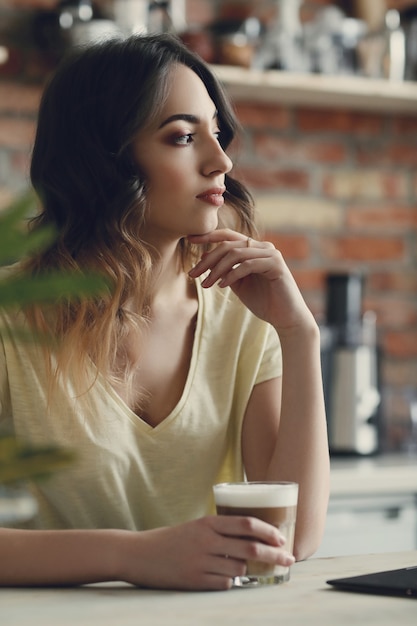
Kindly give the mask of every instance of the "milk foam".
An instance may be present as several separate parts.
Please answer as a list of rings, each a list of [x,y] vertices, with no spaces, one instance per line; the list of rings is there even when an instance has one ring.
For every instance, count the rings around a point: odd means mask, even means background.
[[[298,488],[297,484],[249,483],[226,483],[214,486],[215,503],[220,506],[239,507],[245,508],[248,507],[282,507],[293,506],[297,505]]]

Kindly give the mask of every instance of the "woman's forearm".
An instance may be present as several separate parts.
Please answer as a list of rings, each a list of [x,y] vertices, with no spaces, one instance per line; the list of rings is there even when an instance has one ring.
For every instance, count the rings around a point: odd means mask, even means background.
[[[0,529],[0,586],[49,585],[72,585],[115,580],[118,572],[118,545],[127,531],[109,530],[40,530]]]
[[[231,588],[233,577],[244,574],[245,562],[256,554],[257,559],[269,564],[288,566],[293,563],[293,557],[286,552],[282,536],[270,524],[244,516],[220,516],[214,515],[200,518],[174,526],[142,531],[110,530],[70,530],[44,531],[0,529],[0,586],[56,586],[75,585],[108,581],[123,581],[137,586],[162,589],[223,590]]]
[[[297,559],[302,559],[311,555],[319,546],[324,528],[329,494],[329,458],[326,421],[321,373],[320,348],[320,336],[318,327],[312,323],[303,334],[288,335],[281,338],[284,365],[282,385],[282,401],[279,433],[268,471],[270,480],[279,475],[280,479],[296,480],[299,484],[299,503],[297,515],[297,527],[294,552]]]

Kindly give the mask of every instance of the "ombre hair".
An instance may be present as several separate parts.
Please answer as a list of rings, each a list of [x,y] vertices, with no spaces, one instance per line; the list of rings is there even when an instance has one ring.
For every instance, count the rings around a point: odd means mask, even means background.
[[[176,64],[187,65],[201,78],[218,111],[221,145],[226,151],[240,127],[220,84],[207,65],[174,36],[159,34],[109,39],[72,51],[63,61],[46,87],[41,102],[31,164],[31,181],[41,202],[41,211],[30,223],[31,230],[51,225],[58,235],[50,247],[25,261],[23,268],[33,275],[53,270],[100,271],[114,287],[104,295],[57,302],[52,307],[34,306],[26,313],[36,329],[46,332],[57,342],[56,365],[53,378],[70,375],[81,394],[86,388],[86,373],[91,360],[109,381],[129,386],[134,368],[133,364],[119,352],[119,347],[132,329],[141,333],[148,317],[152,271],[155,253],[141,237],[146,207],[146,183],[132,156],[132,143],[140,130],[146,127],[162,108],[169,92],[171,71]],[[220,211],[220,218],[232,215],[235,228],[251,235],[255,232],[253,203],[250,194],[241,183],[226,175],[225,207]],[[197,260],[197,247],[181,239],[178,258],[186,270]]]

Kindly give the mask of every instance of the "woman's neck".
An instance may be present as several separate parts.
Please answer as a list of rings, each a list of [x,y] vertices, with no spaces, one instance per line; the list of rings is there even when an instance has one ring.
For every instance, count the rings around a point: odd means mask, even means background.
[[[191,288],[190,292],[190,280],[182,265],[181,255],[178,242],[176,246],[168,246],[163,250],[158,250],[158,257],[154,262],[153,282],[151,300],[151,308],[168,305],[170,306],[190,297],[190,293],[195,293]]]

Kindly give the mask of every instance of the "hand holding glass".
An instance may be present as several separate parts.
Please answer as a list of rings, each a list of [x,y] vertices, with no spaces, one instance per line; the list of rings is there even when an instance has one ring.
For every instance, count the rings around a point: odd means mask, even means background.
[[[221,483],[213,486],[217,515],[235,515],[256,517],[278,528],[286,539],[285,550],[292,553],[294,542],[297,502],[298,496],[298,484],[291,482],[240,482],[236,483]],[[288,581],[290,577],[289,567],[274,565],[258,561],[248,561],[246,575],[234,579],[234,586],[253,586],[273,584],[278,584]]]

